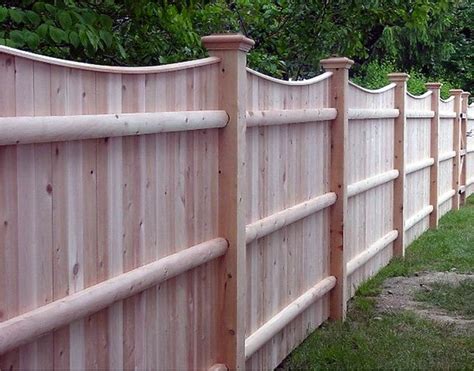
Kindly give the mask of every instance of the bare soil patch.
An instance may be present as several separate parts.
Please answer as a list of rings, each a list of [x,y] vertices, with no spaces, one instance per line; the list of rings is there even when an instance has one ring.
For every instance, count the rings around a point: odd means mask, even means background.
[[[443,324],[452,324],[461,330],[474,331],[474,320],[456,316],[440,308],[431,305],[425,302],[420,302],[415,300],[416,293],[423,290],[427,291],[432,290],[431,285],[438,283],[444,283],[455,286],[465,279],[474,279],[474,274],[461,274],[454,272],[421,272],[411,277],[395,277],[387,279],[383,284],[381,294],[377,297],[376,308],[378,312],[383,313],[405,310],[409,310],[418,314],[422,317],[430,319]]]

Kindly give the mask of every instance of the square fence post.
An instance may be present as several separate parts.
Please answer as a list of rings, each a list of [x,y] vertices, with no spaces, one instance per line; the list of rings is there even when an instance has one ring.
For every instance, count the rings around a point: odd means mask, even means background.
[[[330,210],[330,275],[336,277],[336,285],[330,294],[330,318],[334,320],[345,319],[347,305],[346,264],[344,249],[346,238],[344,230],[347,219],[347,205],[348,201],[347,190],[347,159],[348,137],[348,84],[349,70],[354,62],[347,58],[329,58],[320,62],[325,70],[333,73],[330,80],[331,92],[331,106],[337,109],[337,116],[332,123],[331,128],[330,178],[330,190],[336,193],[337,200]]]
[[[403,257],[405,253],[405,215],[404,211],[405,199],[405,182],[406,178],[405,149],[406,119],[406,86],[409,75],[405,73],[389,73],[388,77],[390,81],[396,84],[395,89],[395,96],[394,98],[395,108],[399,110],[399,116],[394,121],[394,169],[399,170],[399,176],[394,180],[393,209],[393,228],[398,231],[398,237],[393,243],[393,255]]]
[[[435,229],[438,227],[439,215],[438,208],[439,210],[439,195],[438,191],[439,173],[439,108],[441,83],[434,82],[425,84],[426,88],[432,92],[431,99],[431,109],[435,115],[431,118],[430,131],[430,156],[433,158],[434,162],[430,169],[430,203],[434,209],[430,215],[429,224],[430,229]]]
[[[461,157],[460,148],[461,138],[461,95],[463,91],[460,89],[453,89],[449,91],[452,96],[454,96],[454,111],[456,115],[453,121],[453,149],[455,152],[455,157],[453,158],[452,177],[452,188],[454,189],[455,193],[452,199],[452,210],[458,210],[460,205],[460,195]]]
[[[461,175],[460,184],[462,188],[462,191],[460,195],[460,204],[464,205],[466,201],[467,184],[467,167],[468,163],[467,142],[467,114],[468,102],[470,94],[469,92],[463,92],[461,95],[461,148],[462,152],[461,167]]]
[[[255,43],[241,34],[223,34],[203,37],[202,42],[212,56],[216,56],[220,58],[219,94],[220,100],[219,108],[225,110],[229,116],[229,120],[225,128],[219,129],[219,174],[215,174],[219,178],[218,211],[218,223],[219,235],[227,239],[229,243],[229,250],[223,258],[219,293],[219,318],[209,320],[217,321],[218,336],[216,344],[217,359],[218,363],[224,364],[230,369],[245,369],[245,321],[246,309],[245,305],[246,271],[245,203],[244,198],[246,110],[246,65],[247,53]]]

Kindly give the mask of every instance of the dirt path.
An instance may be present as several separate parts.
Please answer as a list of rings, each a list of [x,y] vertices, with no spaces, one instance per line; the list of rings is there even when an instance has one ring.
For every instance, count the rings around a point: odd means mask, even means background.
[[[431,290],[430,286],[434,283],[446,283],[452,285],[460,284],[459,282],[468,278],[474,279],[474,274],[459,274],[455,272],[421,272],[417,276],[411,277],[396,277],[388,279],[384,282],[382,292],[377,298],[377,303],[376,307],[379,312],[390,312],[404,310],[410,310],[415,312],[421,316],[439,322],[447,324],[452,324],[461,329],[469,331],[474,331],[474,320],[466,319],[454,316],[440,308],[431,306],[429,303],[415,301],[415,294],[421,290]]]

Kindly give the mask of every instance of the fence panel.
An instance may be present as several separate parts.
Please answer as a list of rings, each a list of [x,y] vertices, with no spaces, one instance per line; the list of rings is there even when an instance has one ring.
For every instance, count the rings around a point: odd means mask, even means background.
[[[289,208],[312,200],[329,192],[329,152],[330,120],[300,122],[292,120],[287,124],[278,124],[277,117],[267,122],[261,121],[247,128],[247,209],[246,219],[248,226]],[[329,214],[327,208],[306,216],[263,237],[252,240],[247,246],[247,337],[251,335],[285,307],[329,275]],[[281,82],[248,69],[247,78],[247,108],[250,117],[257,116],[259,111],[318,109],[328,107],[329,78],[327,74],[305,84]],[[328,295],[311,305],[300,315],[269,341],[246,362],[249,369],[266,369],[276,367],[293,348],[328,317]]]
[[[468,133],[466,147],[467,151],[466,156],[466,164],[467,162],[466,171],[466,184],[467,182],[466,195],[468,196],[474,193],[474,139],[474,103],[470,103],[472,104],[467,107],[467,131]]]
[[[393,229],[393,179],[399,175],[394,172],[394,119],[398,114],[395,109],[393,84],[377,91],[371,91],[350,83],[349,88],[349,115],[348,176],[349,192],[348,211],[346,256],[348,261],[352,260],[389,234]],[[350,296],[354,295],[356,289],[360,283],[374,274],[389,261],[392,255],[392,242],[389,238],[382,251],[352,273],[348,278],[348,285]],[[361,182],[369,182],[374,181],[366,187],[360,187]],[[363,110],[372,111],[372,113]]]
[[[3,231],[1,238],[2,264],[0,281],[5,282],[0,299],[3,320],[14,317],[161,258],[217,236],[217,165],[218,131],[211,129],[170,133],[5,146],[0,146],[1,176],[0,182]],[[38,340],[20,347],[2,356],[2,365],[6,368],[79,368],[148,368],[191,369],[207,367],[216,362],[216,323],[209,320],[217,315],[217,261],[213,261],[114,304],[108,308],[49,333]],[[0,54],[0,77],[9,86],[0,92],[1,116],[60,116],[218,109],[217,75],[220,63],[216,58],[151,70],[97,71],[77,65],[60,65],[4,52]]]
[[[405,243],[407,246],[429,228],[430,200],[430,168],[434,162],[431,156],[430,137],[431,139],[431,117],[434,113],[431,109],[431,91],[420,96],[414,96],[408,93],[406,98],[407,116],[407,121],[405,150],[406,172],[406,184],[405,217],[407,221],[414,220],[408,223],[409,228],[406,229]]]
[[[439,217],[441,217],[449,211],[452,207],[452,198],[455,192],[452,182],[453,174],[453,159],[456,155],[453,146],[453,121],[455,117],[454,97],[451,97],[446,100],[441,99],[440,104],[439,150],[439,188]]]

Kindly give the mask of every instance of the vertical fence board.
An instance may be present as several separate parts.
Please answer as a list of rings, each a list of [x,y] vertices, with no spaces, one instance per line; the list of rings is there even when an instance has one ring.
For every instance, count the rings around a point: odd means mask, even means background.
[[[18,204],[17,147],[13,146],[0,146],[0,166],[2,185],[0,195],[0,223],[1,228],[0,241],[0,309],[1,315],[0,320],[4,321],[14,317],[19,313],[19,273],[18,224]],[[10,89],[4,88],[0,89],[0,117],[10,117],[16,115],[15,98],[16,94],[15,77],[15,57],[5,54],[0,54],[0,73],[2,77],[2,84]],[[0,369],[18,369],[20,365],[19,350],[17,349],[0,356]]]

